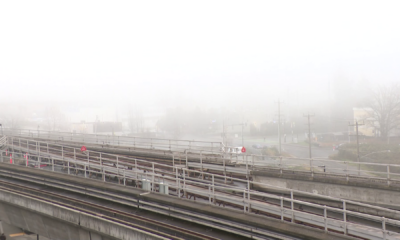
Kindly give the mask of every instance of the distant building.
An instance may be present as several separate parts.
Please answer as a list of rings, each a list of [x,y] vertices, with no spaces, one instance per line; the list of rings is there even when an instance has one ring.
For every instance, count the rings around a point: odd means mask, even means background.
[[[372,109],[370,108],[353,108],[353,113],[354,121],[359,121],[357,122],[364,125],[359,126],[358,129],[360,135],[369,136],[377,136],[379,135],[379,131],[377,131],[377,127],[379,127],[379,126],[378,122],[374,119],[373,115],[374,113]],[[356,131],[355,127],[354,126],[354,131]]]

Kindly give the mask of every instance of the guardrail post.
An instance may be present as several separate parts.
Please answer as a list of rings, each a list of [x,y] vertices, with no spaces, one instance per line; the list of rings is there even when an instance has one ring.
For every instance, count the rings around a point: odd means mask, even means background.
[[[69,176],[70,173],[70,162],[68,158],[67,162],[68,174]]]
[[[172,155],[172,160],[173,166],[175,166],[174,161],[174,155]]]
[[[246,201],[245,203],[246,196],[246,192],[244,188],[243,193],[243,212],[246,213]]]
[[[383,239],[386,240],[386,222],[385,217],[382,217],[382,229]]]
[[[248,211],[250,214],[251,210],[251,204],[250,189],[250,182],[248,179],[247,183],[248,187],[247,185],[248,195]]]
[[[137,159],[135,159],[135,166],[136,172],[138,170],[137,163]]]
[[[215,187],[214,178],[214,174],[212,174],[212,191],[213,199],[213,203],[216,204],[215,193]]]
[[[327,209],[325,204],[324,206],[324,229],[326,233],[327,231]]]
[[[119,163],[118,154],[116,157],[116,165],[119,170]]]
[[[180,197],[180,193],[179,182],[180,180],[179,179],[178,168],[175,168],[176,172],[176,188],[178,189],[176,189],[179,199]]]
[[[292,189],[290,193],[291,195],[291,213],[292,217],[291,221],[294,222],[294,205],[293,198],[294,200],[293,195],[293,191]]]
[[[390,185],[390,165],[387,165],[387,184]]]
[[[347,235],[347,220],[346,207],[346,203],[343,199],[343,219],[345,226],[344,230],[344,234]]]
[[[226,170],[225,157],[223,157],[223,161],[224,173],[224,182],[226,185],[227,180],[226,175]]]
[[[126,178],[125,173],[125,169],[123,169],[123,181],[124,187],[126,184]],[[135,178],[135,180],[136,180],[136,179]]]
[[[281,215],[281,221],[284,221],[284,212],[283,201],[283,197],[280,197],[280,201]]]
[[[188,168],[188,160],[187,151],[185,151],[186,159],[186,168]]]
[[[155,173],[154,162],[152,162],[152,178],[153,186],[152,190],[155,191]]]
[[[99,157],[100,165],[102,165],[102,157],[100,152],[100,159]]]
[[[105,182],[106,178],[105,173],[105,169],[106,168],[102,167],[102,171],[103,175],[102,173],[103,177],[102,175],[103,179],[103,182]],[[146,177],[146,179],[147,179],[147,178]]]
[[[47,153],[49,153],[49,147],[47,142]]]
[[[249,177],[248,170],[248,157],[246,154],[246,179],[250,178]]]
[[[209,204],[211,204],[211,187],[209,183],[208,188],[209,192],[208,190],[209,193]]]

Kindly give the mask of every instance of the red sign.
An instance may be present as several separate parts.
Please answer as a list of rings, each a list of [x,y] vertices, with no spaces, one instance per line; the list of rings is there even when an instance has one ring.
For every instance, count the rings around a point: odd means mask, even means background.
[[[245,153],[246,152],[246,148],[244,147],[242,147],[241,152]]]
[[[88,149],[84,146],[82,146],[81,149],[82,152],[87,150]]]

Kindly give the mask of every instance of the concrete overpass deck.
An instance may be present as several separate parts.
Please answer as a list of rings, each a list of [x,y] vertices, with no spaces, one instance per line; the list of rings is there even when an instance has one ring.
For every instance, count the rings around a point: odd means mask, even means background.
[[[267,205],[258,203],[252,199],[251,201],[250,196],[255,193],[251,192],[248,193],[249,199],[244,198],[244,201],[239,198],[236,200],[226,195],[219,194],[214,192],[214,186],[213,189],[213,193],[212,193],[205,191],[200,192],[189,188],[185,188],[185,183],[184,181],[182,188],[178,187],[178,189],[182,189],[184,193],[200,196],[207,196],[208,200],[215,203],[220,202],[224,202],[228,204],[242,205],[244,212],[248,213],[252,213],[255,211],[267,212],[271,215],[280,216],[281,220],[290,219],[294,222],[308,222],[308,224],[317,225],[323,222],[326,226],[326,230],[331,229],[336,229],[336,231],[342,229],[343,227],[340,220],[335,220],[335,218],[331,216],[324,215],[323,219],[327,219],[322,221],[323,220],[317,218],[314,213],[312,214],[302,211],[295,210],[293,205],[303,204],[304,206],[313,204],[304,203],[299,201],[291,201],[291,207],[288,212],[287,210],[281,203],[281,206]],[[355,229],[359,228],[360,226],[355,225],[352,223],[347,223],[345,220],[345,229],[349,230],[354,234],[353,231],[357,232],[357,230],[351,230],[350,229],[355,226]],[[360,234],[360,230],[364,234],[368,232],[368,227],[362,226],[358,231]],[[358,214],[347,210],[346,216],[351,215],[356,215]],[[327,208],[328,212],[332,212],[338,211],[338,209]],[[166,205],[170,205],[171,199],[169,199]],[[339,226],[339,228],[332,228],[335,226]],[[141,179],[142,185],[143,187],[143,179]],[[366,217],[368,215],[362,215],[362,217]],[[160,212],[160,209],[156,210],[156,211]],[[147,182],[151,179],[146,179]],[[189,181],[186,182],[189,186]],[[180,180],[178,184],[182,183]],[[192,208],[197,209],[196,206]],[[386,226],[389,228],[390,224]],[[285,199],[285,203],[286,201],[289,199]],[[380,220],[380,218],[374,220]],[[392,220],[386,220],[389,222]],[[156,183],[153,181],[154,185]],[[281,201],[283,200],[281,197]]]

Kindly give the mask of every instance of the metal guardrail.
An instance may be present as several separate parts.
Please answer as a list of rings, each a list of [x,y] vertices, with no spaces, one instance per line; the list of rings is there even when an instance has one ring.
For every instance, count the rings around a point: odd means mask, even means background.
[[[133,147],[137,148],[158,149],[175,151],[180,150],[187,149],[191,150],[192,149],[216,151],[220,151],[222,148],[222,142],[197,141],[193,140],[179,140],[171,139],[151,138],[135,137],[121,136],[97,134],[89,134],[77,133],[61,132],[37,130],[15,129],[3,129],[3,134],[7,136],[11,136],[48,139],[49,140],[68,141],[73,142],[92,143],[112,145]]]
[[[7,141],[7,137],[5,136],[4,136],[0,138],[0,147],[4,147],[2,146],[6,145]]]
[[[68,174],[83,170],[83,176],[88,178],[88,174],[102,174],[102,180],[105,182],[107,177],[116,177],[123,180],[122,181],[125,186],[127,181],[134,181],[142,185],[149,184],[149,191],[157,191],[161,183],[177,191],[178,197],[183,197],[178,193],[190,194],[207,198],[210,204],[224,203],[242,207],[243,211],[247,213],[252,213],[256,210],[270,214],[280,216],[282,221],[289,219],[293,222],[299,221],[321,227],[327,231],[329,230],[342,231],[346,234],[354,235],[371,239],[400,239],[400,235],[395,232],[386,230],[387,225],[393,227],[400,227],[400,221],[362,213],[346,210],[346,203],[357,204],[357,202],[349,201],[327,197],[327,199],[333,199],[343,202],[343,209],[335,208],[298,200],[294,199],[294,194],[298,193],[316,196],[316,194],[307,193],[285,189],[281,189],[290,193],[290,198],[283,197],[256,191],[250,190],[250,184],[259,184],[261,183],[240,179],[235,180],[245,182],[247,187],[237,187],[226,185],[217,184],[215,181],[224,177],[214,174],[204,173],[187,169],[183,166],[175,166],[163,165],[163,167],[170,167],[171,171],[157,172],[155,166],[160,164],[152,162],[151,167],[142,167],[138,168],[137,161],[147,161],[135,159],[135,163],[123,163],[118,161],[118,156],[114,155],[117,159],[107,159],[107,161],[114,161],[116,167],[103,165],[101,158],[98,162],[78,160],[63,156],[57,156],[43,151],[39,153],[28,155],[28,161],[33,162],[41,168],[42,163],[41,158],[50,159],[46,162],[51,168],[47,167],[47,170],[55,171],[56,162],[62,162],[66,164]],[[382,229],[378,231],[376,227],[368,226],[347,221],[349,216],[354,216],[382,223]],[[207,183],[196,181],[190,178],[190,173],[195,172],[202,174],[206,174],[211,177],[211,181]],[[324,215],[304,212],[295,209],[293,204],[299,204],[316,208]],[[279,200],[280,205],[267,204],[256,200],[255,197],[264,197],[272,199]],[[382,211],[387,211],[400,217],[400,212],[388,209],[373,206],[365,204],[359,204],[361,206],[365,206]],[[222,193],[230,191],[243,192],[243,198]],[[328,216],[328,212],[342,214],[343,220],[336,219]],[[14,158],[22,158],[21,154],[13,152],[10,158],[10,163],[15,164]],[[290,203],[290,208],[284,207],[285,203]],[[0,151],[3,162],[3,156],[6,151]],[[262,184],[271,188],[277,188],[266,184]],[[76,166],[84,166],[77,170]],[[126,168],[130,166],[132,170]],[[31,151],[35,151],[32,147]],[[146,168],[146,172],[142,171]],[[182,174],[178,173],[182,170]]]
[[[225,175],[228,173],[240,173],[248,177],[252,171],[259,171],[265,168],[271,168],[278,169],[282,173],[283,170],[299,170],[309,172],[312,177],[314,173],[331,173],[335,175],[340,175],[348,179],[352,176],[383,180],[390,186],[392,180],[400,180],[400,164],[386,164],[366,162],[360,162],[333,160],[320,158],[296,158],[276,157],[272,158],[260,155],[248,154],[225,154],[208,150],[191,149],[191,150],[186,149],[182,152],[163,152],[163,156],[171,158],[173,165],[177,163],[177,159],[179,159],[179,164],[184,164],[186,168],[193,167],[197,167],[203,169],[208,167],[205,162],[206,158],[209,164],[211,162],[223,165],[220,167],[215,165],[215,170],[222,167]],[[16,137],[8,137],[7,144],[11,148],[15,145],[28,141],[28,139]],[[40,149],[40,145],[50,144],[45,141],[40,141],[30,140],[31,143],[36,143],[31,145],[31,149]],[[154,154],[159,154],[158,150],[150,149],[138,149],[150,154],[154,151]],[[237,168],[236,169],[227,167],[228,164],[235,164],[236,166],[243,166],[243,169]],[[62,152],[62,144],[52,144],[59,147]],[[192,162],[187,162],[189,158]]]

